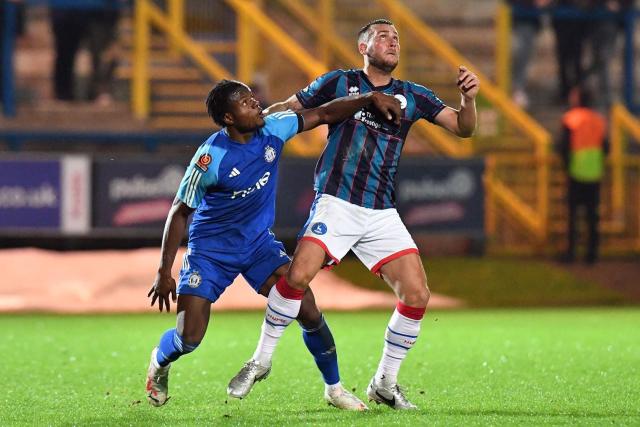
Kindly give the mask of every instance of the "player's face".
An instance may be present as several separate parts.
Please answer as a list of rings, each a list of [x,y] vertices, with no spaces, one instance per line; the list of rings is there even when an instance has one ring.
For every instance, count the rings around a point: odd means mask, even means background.
[[[372,26],[373,34],[369,40],[367,45],[366,52],[370,64],[378,68],[387,72],[392,72],[398,64],[400,52],[400,46],[398,33],[393,25],[383,24],[377,24]]]
[[[231,109],[230,113],[233,119],[233,126],[239,131],[243,133],[252,131],[264,126],[264,118],[262,114],[262,109],[259,103],[255,98],[252,92],[248,89],[243,89],[233,95],[230,103]]]

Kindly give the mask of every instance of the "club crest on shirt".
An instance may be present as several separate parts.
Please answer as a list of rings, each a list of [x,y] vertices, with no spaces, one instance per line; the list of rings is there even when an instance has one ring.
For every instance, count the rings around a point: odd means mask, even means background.
[[[269,145],[265,147],[264,158],[268,163],[270,163],[274,161],[276,157],[276,153],[275,149],[271,146],[269,146]]]
[[[324,235],[327,231],[327,225],[321,222],[317,222],[312,225],[311,230],[314,234],[320,235]]]
[[[188,282],[188,286],[192,288],[197,288],[200,284],[202,279],[200,275],[197,271],[193,271],[189,277]]]
[[[407,100],[405,96],[401,94],[395,94],[394,97],[400,101],[401,105],[401,109],[403,110],[406,108],[407,104]]]
[[[197,168],[198,167],[205,172],[208,170],[208,166],[211,162],[212,160],[211,156],[207,153],[203,154],[202,154],[196,163]]]

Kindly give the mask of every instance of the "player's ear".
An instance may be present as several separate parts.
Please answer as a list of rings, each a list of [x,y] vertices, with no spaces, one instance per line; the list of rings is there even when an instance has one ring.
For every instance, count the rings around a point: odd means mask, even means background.
[[[358,48],[359,52],[361,55],[365,55],[367,48],[367,43],[361,42],[358,43]]]
[[[223,122],[228,126],[233,126],[234,124],[234,119],[232,114],[228,112],[224,114],[223,118]]]

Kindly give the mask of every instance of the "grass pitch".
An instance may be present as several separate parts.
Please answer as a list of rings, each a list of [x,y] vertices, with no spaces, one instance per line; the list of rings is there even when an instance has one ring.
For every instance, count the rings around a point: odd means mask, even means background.
[[[346,413],[327,406],[322,399],[323,384],[294,324],[287,330],[277,351],[272,376],[257,385],[245,401],[226,400],[225,386],[254,350],[262,313],[213,313],[208,335],[198,350],[175,363],[170,376],[170,401],[162,408],[149,407],[144,396],[145,375],[150,351],[163,331],[174,324],[174,315],[51,316],[47,315],[0,315],[0,332],[3,360],[0,424],[5,425],[318,425],[508,425],[520,424],[640,425],[640,309],[600,309],[456,311],[427,313],[421,336],[401,369],[400,383],[408,387],[408,395],[421,409],[416,412],[400,412],[374,405],[368,413]],[[390,313],[365,312],[357,313],[326,313],[337,343],[343,383],[364,398],[364,390],[377,365],[382,346],[382,335]]]

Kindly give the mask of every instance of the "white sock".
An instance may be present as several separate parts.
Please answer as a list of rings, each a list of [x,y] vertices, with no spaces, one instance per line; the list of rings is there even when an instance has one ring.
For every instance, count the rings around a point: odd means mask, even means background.
[[[343,387],[340,381],[335,384],[329,385],[330,384],[325,384],[325,392],[328,394],[332,395],[338,392],[343,390]]]
[[[273,286],[269,293],[265,317],[262,325],[260,338],[256,349],[252,358],[257,361],[263,366],[271,366],[271,362],[275,348],[286,327],[296,318],[299,312],[301,304],[301,299],[295,299],[285,298],[277,288],[279,286]]]
[[[377,382],[392,385],[396,384],[399,369],[409,349],[413,347],[419,334],[422,315],[419,319],[409,318],[400,313],[396,307],[389,322],[385,335],[385,342],[382,356],[375,377]]]

